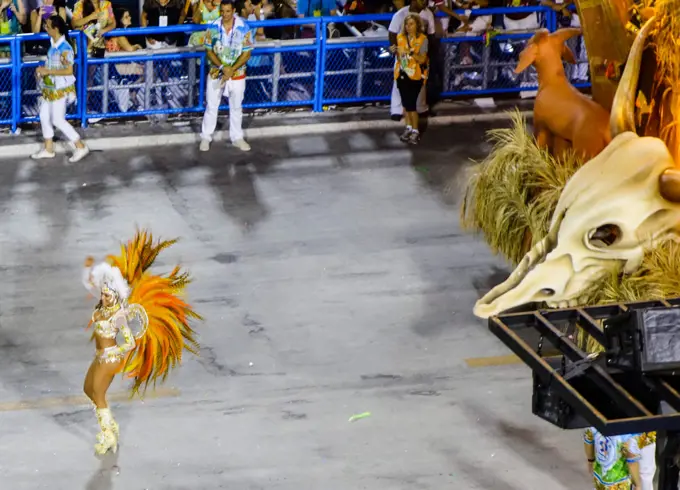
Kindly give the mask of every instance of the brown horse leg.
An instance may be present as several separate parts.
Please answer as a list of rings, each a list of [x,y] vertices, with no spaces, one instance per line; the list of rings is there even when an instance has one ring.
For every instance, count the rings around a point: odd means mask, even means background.
[[[608,142],[605,136],[597,133],[591,135],[585,134],[577,135],[574,139],[574,147],[575,151],[582,159],[584,163],[595,157],[607,146]]]
[[[538,148],[550,150],[552,145],[552,135],[548,129],[539,125],[535,125],[534,134],[537,144]]]
[[[566,157],[567,152],[572,148],[572,144],[567,140],[559,136],[555,135],[553,137],[552,155],[558,160],[561,160]]]

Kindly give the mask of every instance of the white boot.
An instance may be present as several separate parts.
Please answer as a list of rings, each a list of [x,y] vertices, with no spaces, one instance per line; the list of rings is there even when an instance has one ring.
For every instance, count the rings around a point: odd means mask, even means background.
[[[117,425],[113,419],[110,409],[106,408],[101,409],[97,408],[96,411],[97,418],[101,431],[97,436],[97,442],[95,445],[95,452],[99,455],[104,455],[111,449],[114,454],[117,450]]]

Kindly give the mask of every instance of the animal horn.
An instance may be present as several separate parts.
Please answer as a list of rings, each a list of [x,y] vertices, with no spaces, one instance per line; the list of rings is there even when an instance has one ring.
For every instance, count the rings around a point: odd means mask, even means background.
[[[635,97],[637,90],[643,54],[647,39],[655,25],[655,18],[653,15],[644,25],[638,33],[629,52],[625,68],[617,88],[612,105],[610,120],[610,128],[612,138],[621,133],[627,131],[636,132],[635,115]]]
[[[661,196],[668,201],[674,203],[680,203],[680,170],[676,168],[669,168],[662,172],[658,179],[659,185],[659,191]]]
[[[545,259],[546,255],[555,247],[560,224],[564,218],[566,211],[563,211],[557,218],[556,222],[552,224],[551,228],[548,234],[531,248],[517,267],[505,281],[492,289],[477,302],[478,306],[488,305],[514,288],[522,281],[528,272],[540,262]]]

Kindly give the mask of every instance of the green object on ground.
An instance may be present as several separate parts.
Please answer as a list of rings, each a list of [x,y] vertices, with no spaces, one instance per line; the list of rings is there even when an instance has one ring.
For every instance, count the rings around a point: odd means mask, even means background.
[[[360,419],[366,418],[371,416],[371,413],[369,412],[363,412],[365,413],[357,414],[356,414],[350,417],[348,421],[351,422],[353,422]]]

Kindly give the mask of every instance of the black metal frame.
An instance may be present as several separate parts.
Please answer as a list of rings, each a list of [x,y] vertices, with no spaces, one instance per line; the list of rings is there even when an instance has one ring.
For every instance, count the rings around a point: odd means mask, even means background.
[[[571,338],[578,325],[603,346],[605,341],[603,333],[596,322],[630,311],[653,307],[680,306],[680,297],[665,300],[624,303],[598,306],[501,314],[488,320],[489,329],[526,364],[541,381],[548,384],[575,412],[603,434],[608,435],[650,432],[660,432],[658,446],[659,490],[678,490],[678,468],[673,459],[680,451],[680,376],[666,375],[646,375],[620,371],[606,366],[603,356],[595,360],[577,346]],[[565,376],[564,366],[566,362],[580,364],[582,373],[575,377]],[[562,361],[562,369],[553,366],[556,362],[546,356],[556,353]],[[544,349],[543,344],[546,339],[555,349]],[[663,414],[662,405],[671,412]]]

